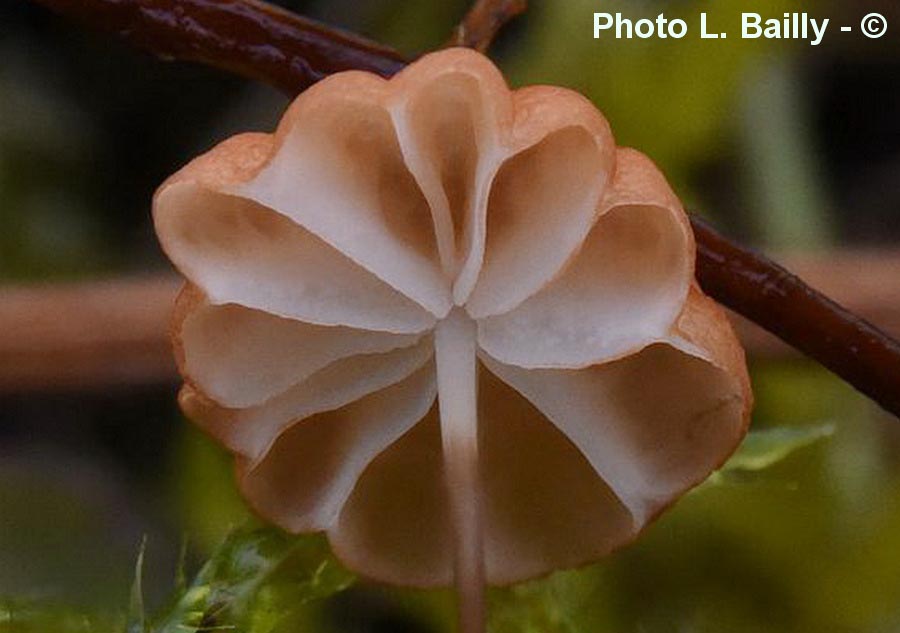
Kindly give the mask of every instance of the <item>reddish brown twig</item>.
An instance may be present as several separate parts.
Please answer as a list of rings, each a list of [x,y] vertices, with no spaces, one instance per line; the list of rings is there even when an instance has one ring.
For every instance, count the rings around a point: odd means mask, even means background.
[[[163,56],[203,62],[273,84],[293,95],[323,75],[348,68],[359,68],[388,76],[404,66],[400,56],[393,51],[251,0],[34,0],[59,11],[116,32],[132,42]],[[698,277],[703,288],[718,301],[749,318],[829,368],[896,415],[900,416],[900,343],[817,292],[774,263],[732,243],[701,222],[695,221],[698,245]]]
[[[855,315],[806,284],[797,277],[769,259],[729,241],[700,219],[693,217],[692,222],[697,240],[697,277],[704,290],[720,302],[758,324],[831,370],[900,418],[900,343],[867,321]]]
[[[33,0],[36,2],[91,26],[116,33],[132,44],[165,58],[200,62],[270,84],[293,95],[331,73],[352,69],[366,70],[388,77],[405,65],[398,52],[360,37],[334,29],[257,0]]]
[[[181,284],[177,279],[157,277],[68,284],[0,287],[0,389],[0,393],[42,390],[88,389],[126,387],[175,381],[176,372],[168,337],[168,325],[175,295]]]
[[[102,390],[178,382],[179,378],[172,357],[168,331],[171,310],[181,283],[176,277],[118,278],[113,280],[60,284],[0,286],[0,360],[0,394],[55,390]],[[868,318],[878,318],[891,332],[900,333],[900,280],[895,273],[900,265],[899,250],[890,252],[845,251],[819,256],[794,256],[790,260],[808,279]],[[769,360],[794,359],[793,350],[745,319],[735,318],[736,330],[751,358]]]
[[[455,30],[449,44],[453,46],[463,46],[486,52],[501,29],[511,20],[527,10],[527,0],[477,0]]]

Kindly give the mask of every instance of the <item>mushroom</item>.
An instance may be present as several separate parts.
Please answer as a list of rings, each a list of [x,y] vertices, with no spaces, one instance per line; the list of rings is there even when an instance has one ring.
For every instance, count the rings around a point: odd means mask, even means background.
[[[241,492],[261,516],[293,533],[324,531],[339,559],[361,575],[385,582],[423,587],[457,585],[462,631],[484,630],[484,584],[506,584],[593,561],[634,539],[657,515],[724,462],[746,433],[752,397],[742,351],[722,310],[699,290],[693,278],[694,242],[687,216],[659,170],[642,153],[616,146],[607,122],[589,101],[568,89],[538,86],[511,91],[489,59],[471,50],[451,49],[425,56],[388,81],[364,72],[344,72],[323,80],[293,101],[274,134],[238,134],[190,163],[161,185],[154,199],[154,219],[161,246],[188,282],[177,303],[172,335],[184,384],[179,401],[188,416],[235,454]]]

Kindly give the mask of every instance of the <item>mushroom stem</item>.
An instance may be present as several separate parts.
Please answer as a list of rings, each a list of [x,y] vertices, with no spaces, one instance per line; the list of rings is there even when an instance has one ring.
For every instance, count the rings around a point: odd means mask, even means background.
[[[476,323],[458,306],[436,326],[435,339],[438,390],[445,479],[448,491],[454,540],[454,575],[459,604],[459,630],[463,633],[483,633],[485,629],[486,610],[485,597],[485,578],[478,460]]]

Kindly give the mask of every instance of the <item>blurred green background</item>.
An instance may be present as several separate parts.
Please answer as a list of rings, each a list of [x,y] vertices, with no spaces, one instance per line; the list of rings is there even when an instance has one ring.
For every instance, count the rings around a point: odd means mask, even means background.
[[[798,0],[532,0],[530,12],[506,30],[493,53],[514,84],[551,83],[573,87],[587,94],[609,118],[620,144],[639,147],[660,164],[688,206],[703,211],[735,237],[768,250],[791,252],[900,245],[900,36],[895,29],[880,41],[832,31],[818,48],[803,42],[701,41],[695,33],[682,41],[592,39],[592,11],[620,11],[636,19],[665,12],[695,25],[700,11],[733,25],[745,9],[771,15],[797,10],[853,25],[869,11],[879,11],[900,28],[897,0],[802,2]],[[834,433],[764,470],[728,472],[689,495],[657,523],[638,544],[588,568],[495,594],[492,627],[495,632],[749,632],[886,633],[900,631],[900,424],[826,372],[804,361],[754,362],[755,429],[832,424]],[[0,3],[0,279],[3,283],[96,278],[168,270],[149,224],[149,201],[155,186],[190,158],[236,131],[271,129],[288,101],[273,90],[198,66],[164,63],[102,35],[78,27],[22,0]],[[234,491],[226,457],[182,420],[174,404],[175,384],[100,393],[0,394],[0,597],[0,631],[99,630],[105,614],[116,619],[128,603],[135,558],[145,534],[144,594],[151,609],[162,606],[171,589],[182,541],[189,540],[187,569],[194,571],[231,528],[242,523],[246,514]],[[280,4],[396,46],[410,54],[441,46],[468,5],[464,0],[323,0]],[[316,631],[447,631],[448,597],[357,585],[316,607]],[[35,604],[59,605],[59,620],[21,629]]]

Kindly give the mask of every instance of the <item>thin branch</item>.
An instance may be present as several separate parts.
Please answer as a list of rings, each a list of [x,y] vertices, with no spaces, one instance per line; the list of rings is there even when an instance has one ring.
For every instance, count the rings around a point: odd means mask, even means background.
[[[175,381],[176,372],[168,337],[168,325],[175,296],[182,282],[168,277],[65,284],[0,287],[0,393],[141,386]]]
[[[449,43],[452,46],[463,46],[476,49],[482,53],[486,52],[500,31],[507,23],[527,10],[527,0],[477,0],[458,26],[457,26]]]
[[[178,380],[168,336],[170,313],[181,282],[173,276],[147,279],[133,278],[58,285],[0,286],[0,394],[72,389],[93,390],[160,384],[174,384]],[[900,252],[872,252],[844,251],[821,257],[797,256],[787,258],[792,267],[866,318],[878,318],[890,332],[900,333],[900,279],[895,272],[900,268]],[[797,358],[797,352],[746,319],[732,314],[739,337],[751,358],[779,361]],[[709,257],[701,254],[700,267],[709,266]]]
[[[812,288],[787,270],[761,255],[730,242],[700,219],[693,217],[692,222],[698,245],[697,262],[697,277],[704,290],[723,304],[753,321],[826,367],[877,402],[888,411],[900,418],[900,342],[878,328]]]
[[[39,4],[96,28],[115,33],[134,45],[167,59],[199,62],[267,83],[289,94],[295,94],[329,74],[350,69],[366,70],[389,77],[405,65],[400,54],[391,49],[350,33],[341,31],[256,0],[33,0]]]
[[[351,68],[369,70],[388,77],[405,64],[395,51],[251,0],[33,0],[68,15],[115,32],[139,46],[166,57],[202,62],[275,85],[289,93],[294,94],[328,73]],[[700,221],[694,221],[698,244],[698,279],[707,293],[822,363],[896,415],[900,416],[900,343],[816,291],[774,263],[725,239]],[[468,38],[476,44],[485,40],[480,37]]]

